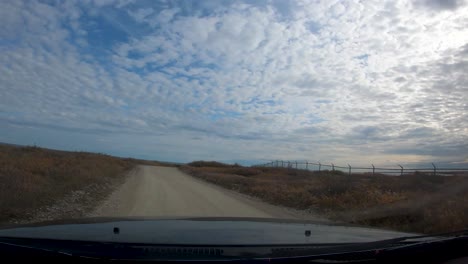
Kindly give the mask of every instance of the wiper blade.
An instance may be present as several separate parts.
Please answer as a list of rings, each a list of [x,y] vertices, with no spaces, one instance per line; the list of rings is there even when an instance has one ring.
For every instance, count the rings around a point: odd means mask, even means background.
[[[428,239],[447,238],[452,238],[462,236],[468,236],[468,229],[464,229],[466,230],[460,230],[452,232],[440,233],[429,235],[411,236],[401,237],[396,239],[405,240],[410,240],[422,239],[420,240]]]
[[[328,261],[344,261],[348,263],[367,261],[376,261],[379,263],[396,263],[400,262],[417,263],[437,263],[456,258],[468,256],[468,230],[433,235],[411,236],[366,243],[360,243],[356,245],[349,246],[347,251],[341,251],[345,248],[323,254],[304,255],[297,257],[290,257],[289,259],[293,258],[299,262],[304,261],[310,263]]]
[[[468,231],[459,231],[461,232],[443,234],[442,236],[438,235],[439,237],[433,235],[431,236],[425,236],[409,238],[405,239],[406,241],[413,240],[413,242],[409,242],[406,244],[386,248],[376,251],[376,256],[380,259],[403,259],[408,260],[413,259],[421,262],[421,259],[426,260],[426,262],[435,263],[450,259],[466,256],[468,256]]]

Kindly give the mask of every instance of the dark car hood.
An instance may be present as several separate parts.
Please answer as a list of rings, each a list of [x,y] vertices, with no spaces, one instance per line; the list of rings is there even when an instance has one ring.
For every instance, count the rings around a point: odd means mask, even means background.
[[[45,223],[0,229],[0,237],[32,238],[126,243],[133,243],[203,245],[274,245],[297,244],[337,243],[369,242],[407,236],[413,236],[417,234],[412,234],[392,231],[335,224],[293,220],[253,218],[189,218],[167,219],[123,218],[91,218],[89,219],[75,220],[50,223]]]

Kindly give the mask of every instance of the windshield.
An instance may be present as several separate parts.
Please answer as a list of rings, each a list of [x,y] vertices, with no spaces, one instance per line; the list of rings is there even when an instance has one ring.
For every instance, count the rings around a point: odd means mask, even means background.
[[[0,224],[12,226],[53,220],[132,217],[146,219],[172,219],[206,217],[232,217],[310,221],[337,227],[320,232],[308,231],[316,241],[350,241],[373,228],[395,233],[372,233],[375,240],[412,234],[432,234],[462,230],[468,227],[468,4],[464,1],[422,0],[380,1],[175,1],[34,1],[4,0],[0,5]],[[361,226],[352,232],[342,226]]]

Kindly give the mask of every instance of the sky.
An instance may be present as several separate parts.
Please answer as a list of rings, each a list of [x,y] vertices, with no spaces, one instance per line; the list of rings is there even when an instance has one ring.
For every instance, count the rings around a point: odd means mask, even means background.
[[[305,160],[316,162],[359,165],[439,162],[468,165],[468,2],[459,0],[323,1],[138,1],[126,0],[34,1],[6,0],[0,3],[0,142],[73,150],[101,152],[120,156],[179,162],[195,160],[214,160],[250,164],[272,160]]]

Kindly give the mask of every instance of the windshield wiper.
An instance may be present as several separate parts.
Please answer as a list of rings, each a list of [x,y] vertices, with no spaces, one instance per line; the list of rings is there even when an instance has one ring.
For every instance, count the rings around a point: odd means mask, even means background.
[[[290,256],[289,260],[294,259],[299,262],[318,263],[322,263],[325,261],[339,261],[347,263],[361,263],[365,261],[372,263],[397,263],[401,262],[416,263],[440,263],[452,259],[468,256],[468,230],[433,235],[415,236],[405,237],[366,243],[360,243],[330,250],[331,251],[324,254],[303,255],[298,257]]]
[[[380,263],[412,260],[425,263],[438,262],[467,255],[468,249],[468,231],[461,231],[456,233],[411,237],[405,237],[380,241],[364,243],[318,244],[284,245],[170,245],[80,241],[22,238],[0,238],[0,255],[5,256],[24,258],[30,257],[61,258],[72,258],[76,260],[85,261],[90,259],[99,260],[129,260],[136,261],[161,260],[196,261],[205,260],[210,261],[214,260],[221,261],[242,261],[249,260],[277,262],[303,262],[344,261],[349,263],[366,261]]]
[[[379,259],[385,259],[392,260],[403,259],[408,260],[421,261],[424,263],[437,263],[451,259],[468,256],[468,231],[465,230],[460,232],[454,233],[440,237],[428,236],[417,238],[409,238],[405,240],[417,239],[416,241],[398,246],[388,247],[376,252]]]

